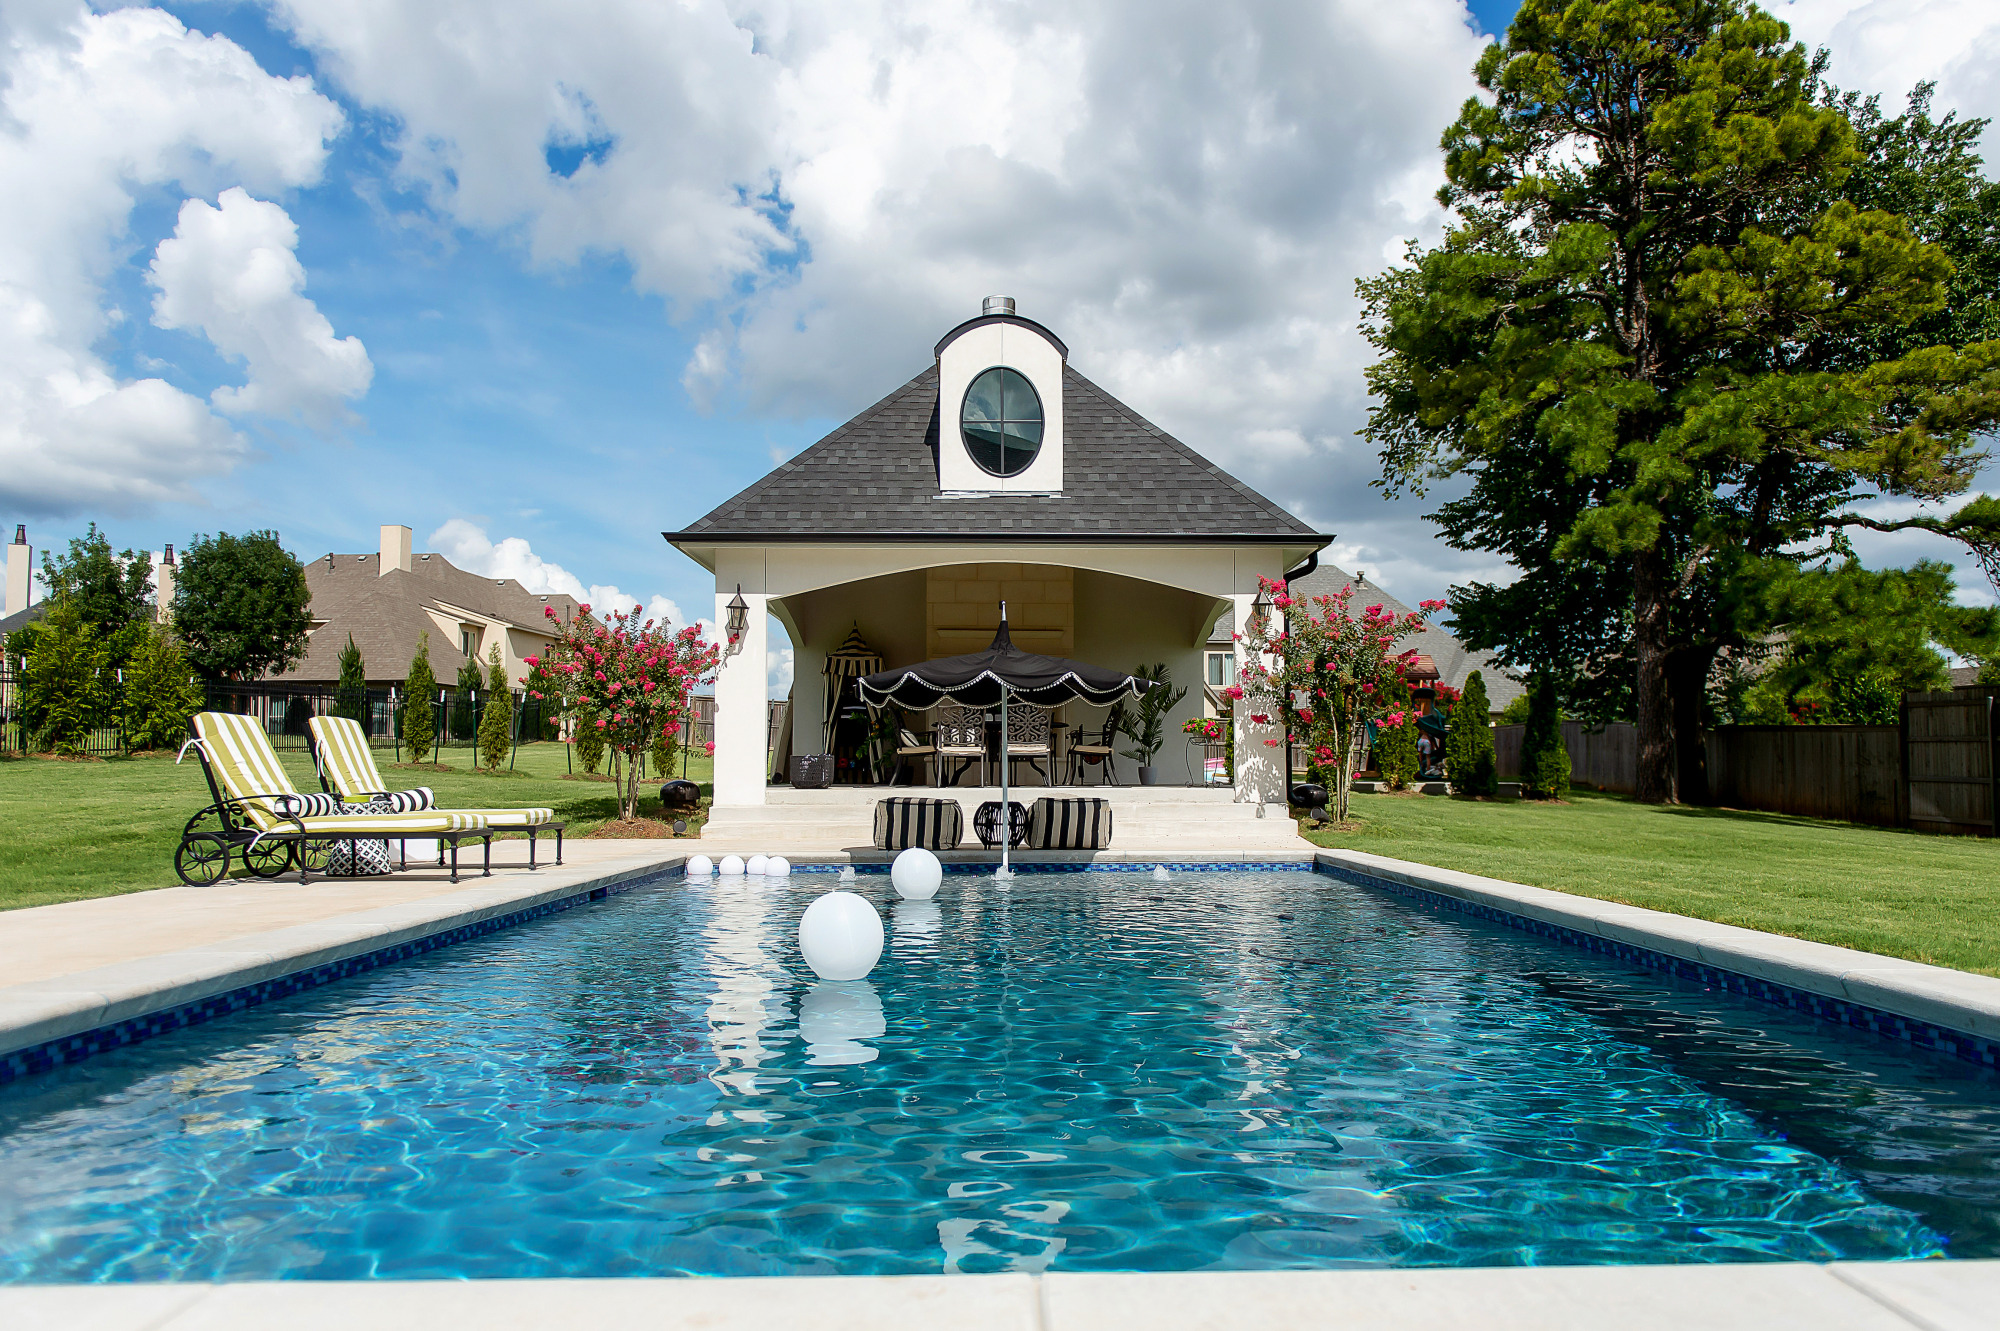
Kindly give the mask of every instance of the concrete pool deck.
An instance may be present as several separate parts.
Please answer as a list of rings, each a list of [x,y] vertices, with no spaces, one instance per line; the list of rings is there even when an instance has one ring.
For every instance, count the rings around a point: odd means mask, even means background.
[[[979,1275],[958,1276],[331,1282],[0,1287],[0,1323],[16,1331],[344,1331],[423,1331],[461,1327],[508,1331],[587,1325],[613,1331],[774,1331],[1225,1331],[1691,1331],[1988,1331],[2000,1299],[2000,1262],[1936,1262],[1454,1269],[1255,1273]]]

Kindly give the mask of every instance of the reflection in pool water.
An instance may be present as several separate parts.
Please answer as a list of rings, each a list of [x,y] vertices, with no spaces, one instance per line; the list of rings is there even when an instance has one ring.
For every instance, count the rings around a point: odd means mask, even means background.
[[[1973,1068],[1308,873],[950,877],[936,902],[896,902],[882,877],[858,884],[885,912],[889,943],[868,981],[817,982],[796,955],[798,914],[832,879],[669,881],[0,1090],[0,1273],[13,1280],[461,1277],[1323,1267],[2000,1255],[2000,1078]]]

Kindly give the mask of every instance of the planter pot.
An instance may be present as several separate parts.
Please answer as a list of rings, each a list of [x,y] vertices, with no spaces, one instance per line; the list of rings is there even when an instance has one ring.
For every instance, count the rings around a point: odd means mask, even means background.
[[[1142,786],[1153,786],[1157,784],[1157,768],[1153,766],[1142,766],[1137,768],[1139,781]]]

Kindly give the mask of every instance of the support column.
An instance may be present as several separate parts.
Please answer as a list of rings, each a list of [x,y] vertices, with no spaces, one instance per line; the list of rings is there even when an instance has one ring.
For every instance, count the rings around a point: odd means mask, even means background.
[[[716,805],[763,805],[766,797],[769,723],[767,699],[768,595],[745,588],[741,594],[748,607],[748,623],[734,648],[727,643],[728,603],[737,593],[733,577],[725,588],[719,577],[715,603],[714,622],[724,628],[724,647],[716,682],[714,780]]]
[[[1235,765],[1235,802],[1284,805],[1287,798],[1285,764],[1284,731],[1278,723],[1277,700],[1248,695],[1234,706]],[[1244,668],[1251,655],[1243,639],[1256,593],[1232,595],[1236,633],[1237,681],[1249,688]],[[1270,715],[1273,723],[1258,725],[1248,720],[1252,713]],[[1266,743],[1267,739],[1276,741],[1275,746]]]

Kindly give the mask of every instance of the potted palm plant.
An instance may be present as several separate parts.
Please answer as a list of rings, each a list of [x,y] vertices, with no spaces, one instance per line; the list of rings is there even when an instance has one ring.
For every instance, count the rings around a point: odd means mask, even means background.
[[[1164,742],[1164,724],[1166,716],[1186,696],[1187,688],[1172,689],[1168,666],[1163,662],[1150,667],[1141,667],[1133,672],[1135,677],[1151,681],[1153,685],[1140,698],[1136,707],[1127,710],[1120,723],[1120,732],[1136,746],[1122,752],[1137,763],[1140,784],[1146,786],[1156,785],[1157,773],[1152,761]]]

